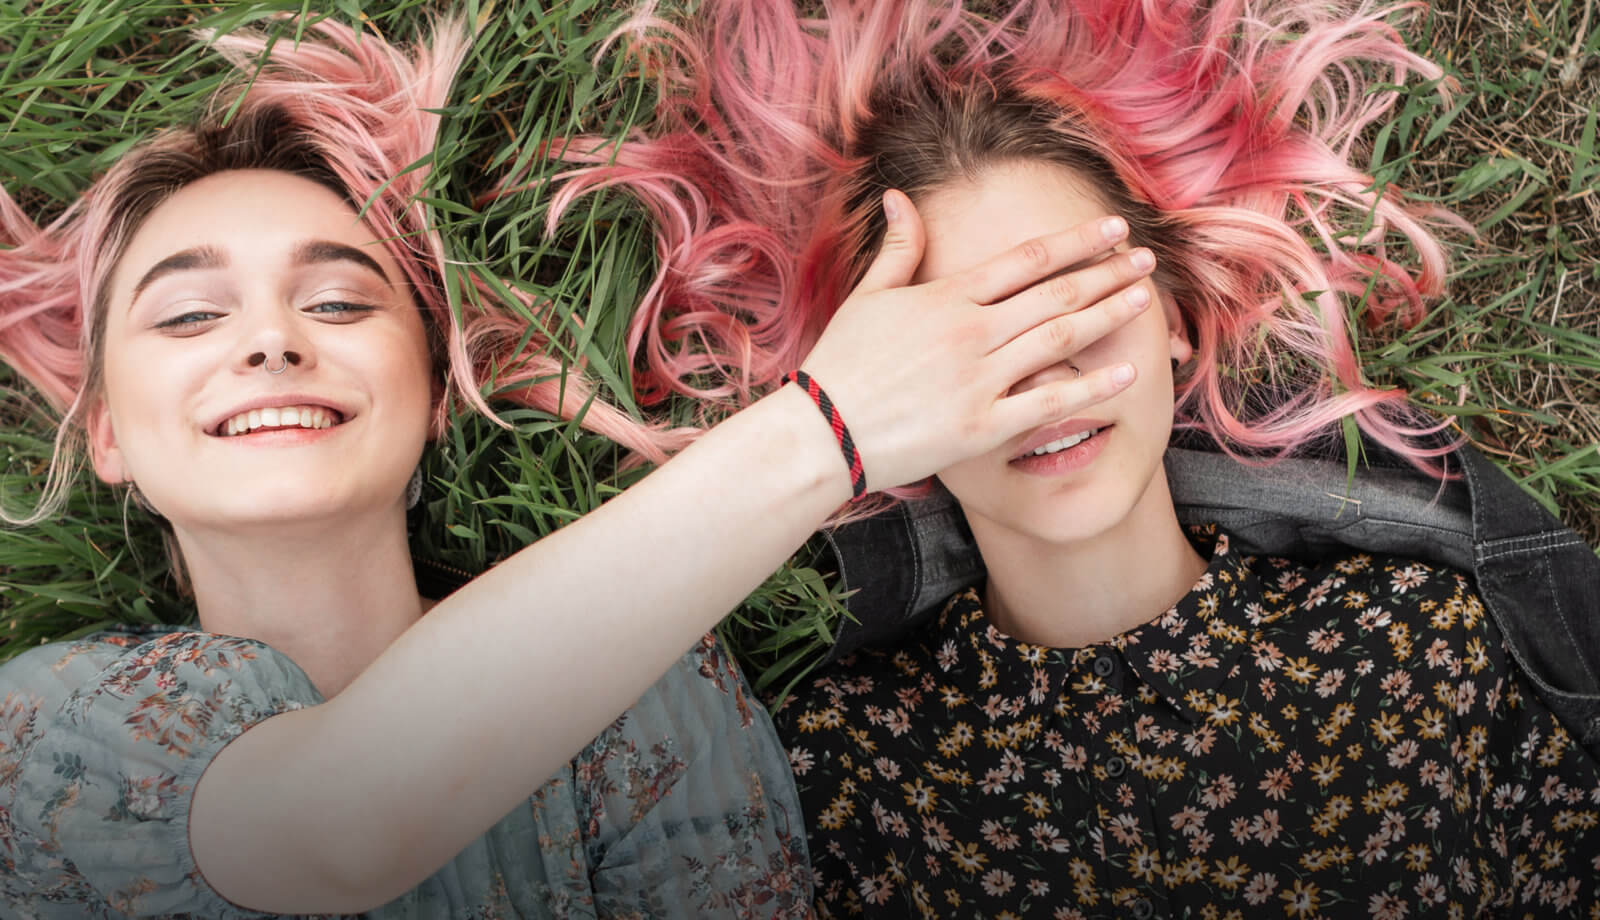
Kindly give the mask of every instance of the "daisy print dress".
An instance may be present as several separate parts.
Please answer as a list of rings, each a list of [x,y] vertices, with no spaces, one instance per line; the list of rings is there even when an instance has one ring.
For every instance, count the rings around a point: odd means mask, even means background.
[[[1053,649],[1015,641],[988,622],[977,591],[963,593],[899,649],[863,651],[838,663],[786,702],[777,717],[806,812],[822,917],[1241,918],[1600,917],[1600,767],[1533,695],[1465,575],[1400,559],[1357,554],[1313,564],[1236,554],[1227,535],[1206,527],[1191,537],[1212,562],[1182,601],[1150,623],[1089,648]]]

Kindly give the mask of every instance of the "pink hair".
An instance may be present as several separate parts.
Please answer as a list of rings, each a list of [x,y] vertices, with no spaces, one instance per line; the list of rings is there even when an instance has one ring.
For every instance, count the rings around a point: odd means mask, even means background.
[[[656,462],[687,440],[684,433],[645,426],[594,396],[587,381],[544,352],[549,342],[512,309],[496,308],[495,288],[471,267],[447,264],[444,246],[419,195],[427,180],[442,106],[471,40],[462,22],[437,22],[431,41],[406,50],[326,19],[307,28],[316,38],[272,43],[264,33],[244,32],[211,38],[215,47],[250,83],[217,96],[199,125],[167,131],[121,158],[54,222],[40,228],[0,189],[0,251],[0,356],[63,414],[50,471],[39,505],[25,518],[0,513],[15,524],[43,520],[59,503],[82,456],[83,416],[99,395],[105,288],[109,276],[138,225],[163,199],[207,171],[236,168],[289,168],[332,187],[356,207],[403,271],[425,320],[445,381],[433,428],[442,431],[452,403],[461,403],[496,419],[479,388],[492,381],[498,397],[568,418],[581,416],[583,425]],[[454,286],[462,317],[454,320],[447,286]],[[544,308],[526,302],[536,320]]]
[[[1423,438],[1441,429],[1406,406],[1404,394],[1363,381],[1342,298],[1364,296],[1368,323],[1421,321],[1425,299],[1441,294],[1448,263],[1428,223],[1463,224],[1445,211],[1413,206],[1350,163],[1362,131],[1391,110],[1397,95],[1380,85],[1442,74],[1438,66],[1408,51],[1387,20],[1392,10],[1370,3],[1351,10],[1312,0],[1259,3],[1187,0],[1021,0],[997,20],[965,10],[959,1],[828,0],[823,20],[798,19],[791,0],[704,0],[688,24],[666,23],[647,2],[623,30],[642,69],[659,77],[661,96],[653,129],[616,143],[584,138],[558,150],[576,164],[553,201],[552,219],[585,192],[614,185],[635,194],[656,221],[660,268],[629,331],[639,397],[649,403],[678,392],[716,405],[743,404],[801,362],[834,310],[863,274],[882,238],[881,193],[896,186],[914,197],[1004,159],[1054,159],[1086,175],[1159,258],[1159,278],[1180,304],[1197,350],[1178,387],[1178,424],[1204,429],[1230,450],[1282,455],[1350,415],[1372,437],[1424,469],[1446,449]],[[1253,382],[1228,369],[1251,369]]]

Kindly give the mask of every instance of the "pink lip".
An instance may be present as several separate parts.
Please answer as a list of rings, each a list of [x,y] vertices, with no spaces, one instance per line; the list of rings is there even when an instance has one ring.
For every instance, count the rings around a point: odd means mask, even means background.
[[[309,444],[331,436],[338,430],[338,425],[322,429],[300,428],[285,428],[263,429],[248,433],[221,438],[230,444],[263,446],[282,445]]]
[[[1028,457],[1035,449],[1050,443],[1081,432],[1108,427],[1112,424],[1104,420],[1075,418],[1036,430],[1013,455],[1012,462]]]
[[[309,406],[325,408],[337,414],[338,421],[324,432],[350,420],[355,415],[346,408],[320,397],[294,393],[265,394],[237,405],[223,414],[213,417],[204,429],[207,434],[218,436],[223,425],[231,418],[243,412],[265,408],[275,408],[289,406]],[[314,429],[303,429],[309,431]]]
[[[1093,436],[1070,447],[1053,453],[1035,456],[1030,454],[1010,461],[1008,465],[1011,469],[1031,475],[1052,476],[1067,474],[1084,468],[1093,463],[1113,435],[1115,426],[1106,426]]]

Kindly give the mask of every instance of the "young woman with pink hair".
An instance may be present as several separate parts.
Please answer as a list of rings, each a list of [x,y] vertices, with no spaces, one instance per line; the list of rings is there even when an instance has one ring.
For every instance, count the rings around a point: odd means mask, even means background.
[[[658,219],[663,267],[632,331],[641,389],[742,406],[800,360],[886,239],[879,197],[893,188],[914,202],[918,281],[958,274],[1052,225],[1121,216],[1133,227],[1124,250],[1155,267],[1130,293],[1153,308],[1059,364],[1026,376],[1014,395],[1132,363],[1138,382],[1102,403],[939,470],[936,481],[958,504],[988,575],[888,645],[841,658],[790,698],[777,714],[804,805],[823,916],[1238,917],[1259,906],[1299,917],[1465,916],[1515,904],[1520,915],[1554,916],[1599,901],[1592,856],[1600,847],[1600,651],[1593,552],[1575,551],[1588,594],[1495,569],[1492,561],[1574,544],[1573,536],[1530,531],[1475,545],[1460,571],[1421,560],[1433,534],[1418,520],[1389,554],[1306,540],[1293,560],[1259,552],[1214,522],[1183,526],[1164,464],[1175,427],[1257,465],[1307,452],[1352,420],[1367,448],[1424,470],[1480,478],[1483,465],[1435,437],[1442,427],[1363,379],[1347,320],[1355,300],[1370,323],[1417,324],[1445,281],[1446,258],[1429,225],[1449,221],[1352,166],[1364,131],[1390,110],[1396,84],[1441,72],[1403,47],[1382,5],[1095,0],[997,5],[995,18],[942,0],[830,0],[814,21],[783,0],[705,0],[687,22],[660,21],[648,5],[629,29],[634,51],[663,82],[654,128],[620,144],[579,147],[566,199],[602,185],[629,188]],[[1266,505],[1240,523],[1298,526],[1295,508]],[[1569,626],[1565,665],[1529,633]],[[887,552],[851,586],[901,578]],[[1521,621],[1507,583],[1526,585],[1535,617]],[[927,518],[912,518],[908,544],[930,543]],[[1235,490],[1261,478],[1233,460]],[[943,578],[937,566],[910,576],[923,585]]]
[[[453,266],[420,200],[438,121],[468,39],[459,24],[440,24],[430,44],[410,52],[322,21],[302,40],[241,33],[214,40],[249,84],[223,93],[195,126],[164,133],[127,153],[55,221],[40,227],[0,194],[0,355],[63,415],[44,501],[17,521],[47,518],[83,452],[104,481],[123,484],[164,521],[192,592],[199,628],[122,628],[22,652],[0,672],[0,913],[39,917],[358,913],[380,916],[804,916],[812,890],[791,778],[765,713],[748,705],[741,675],[705,631],[862,485],[899,486],[1082,410],[1132,381],[1122,367],[1007,396],[1016,382],[1071,355],[1140,312],[1119,293],[1146,273],[1125,256],[1103,257],[1127,232],[1121,220],[1065,223],[945,281],[913,286],[915,218],[903,197],[889,194],[887,243],[804,360],[811,388],[786,387],[705,434],[627,493],[439,600],[419,594],[406,539],[407,483],[452,402],[489,413],[480,389],[491,373],[508,400],[572,418],[657,461],[682,440],[588,398],[581,376],[552,364],[481,275]],[[487,305],[453,319],[448,279],[479,285]],[[650,578],[608,579],[619,559],[651,560]]]

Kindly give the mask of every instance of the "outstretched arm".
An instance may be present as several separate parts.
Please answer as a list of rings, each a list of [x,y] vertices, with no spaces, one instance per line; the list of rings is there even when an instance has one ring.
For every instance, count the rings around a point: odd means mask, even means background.
[[[508,559],[438,605],[330,703],[269,718],[224,748],[205,772],[194,797],[189,833],[197,865],[216,891],[243,906],[285,913],[354,912],[372,908],[414,887],[499,819],[644,691],[698,637],[762,581],[851,495],[851,483],[831,430],[803,391],[788,385],[719,425],[679,455],[605,506]],[[905,288],[921,257],[922,229],[908,198],[891,191],[885,205],[894,216],[883,252],[831,323],[803,367],[826,388],[854,434],[873,488],[904,484],[1000,445],[1116,393],[1131,380],[1132,367],[1114,367],[1010,396],[1013,383],[1069,355],[1141,311],[1117,293],[1142,275],[1124,254],[1062,273],[1121,242],[1126,227],[1094,223],[1030,242],[962,275]]]

